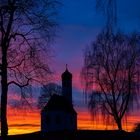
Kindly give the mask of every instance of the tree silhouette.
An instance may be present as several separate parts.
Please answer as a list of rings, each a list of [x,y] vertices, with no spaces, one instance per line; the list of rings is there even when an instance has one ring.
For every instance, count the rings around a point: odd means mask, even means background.
[[[0,124],[1,122],[1,104],[0,106]]]
[[[89,99],[89,107],[91,111],[95,116],[100,114],[101,112],[103,117],[109,116],[117,125],[119,130],[122,130],[122,120],[126,113],[130,111],[133,107],[133,103],[135,102],[137,98],[134,98],[137,96],[139,85],[139,78],[140,70],[139,66],[140,58],[139,35],[135,34],[127,36],[121,33],[117,33],[115,36],[112,32],[112,35],[107,32],[102,32],[93,43],[85,52],[84,61],[84,66],[82,72],[82,77],[85,83],[85,89],[86,93],[91,93]]]
[[[100,11],[102,11],[106,18],[106,22],[105,29],[106,30],[110,32],[114,32],[115,27],[116,29],[117,19],[117,0],[96,0],[96,9]]]
[[[6,113],[7,115],[7,99],[8,87],[11,85],[16,85],[21,89],[21,93],[22,97],[26,97],[25,95],[24,88],[29,85],[30,85],[35,81],[40,83],[47,80],[48,76],[51,72],[48,65],[48,60],[50,52],[49,43],[53,38],[55,32],[56,26],[54,15],[56,14],[56,10],[58,2],[54,0],[36,0],[38,1],[30,0],[1,0],[0,3],[0,64],[1,86],[1,134],[4,139],[7,136],[8,132],[7,118]]]
[[[40,95],[38,99],[38,108],[41,109],[45,106],[48,101],[53,94],[61,95],[62,91],[62,90],[61,86],[58,85],[54,83],[50,83],[46,85],[44,85],[41,87],[41,91]]]

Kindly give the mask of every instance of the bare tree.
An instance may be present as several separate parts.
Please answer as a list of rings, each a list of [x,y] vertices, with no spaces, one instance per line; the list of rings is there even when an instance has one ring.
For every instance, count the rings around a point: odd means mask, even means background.
[[[108,34],[108,32],[102,32],[93,43],[85,52],[84,61],[84,66],[82,72],[82,77],[85,83],[85,89],[86,93],[90,93],[89,103],[89,107],[92,112],[95,116],[102,112],[102,116],[110,116],[114,121],[117,125],[119,130],[122,130],[122,120],[126,113],[132,109],[135,102],[139,87],[139,78],[140,70],[139,66],[140,58],[140,44],[139,35],[135,34],[127,36],[120,33],[115,34],[117,35],[112,34]]]
[[[105,30],[109,31],[110,32],[114,32],[115,27],[116,29],[117,21],[117,0],[96,0],[96,9],[100,11],[102,11],[106,18],[106,23]]]
[[[41,91],[40,95],[38,99],[38,108],[41,109],[43,108],[51,97],[51,96],[55,94],[60,95],[61,95],[62,91],[62,90],[61,86],[58,85],[54,83],[50,83],[46,85],[44,85],[41,87]]]
[[[58,2],[54,0],[36,0],[38,1],[30,0],[1,0],[0,3],[0,64],[1,86],[1,126],[1,134],[4,139],[7,136],[8,132],[7,118],[6,113],[7,115],[7,99],[8,87],[11,85],[16,85],[21,89],[22,97],[25,98],[25,94],[24,89],[26,86],[31,85],[33,81],[42,82],[48,80],[48,76],[51,72],[48,65],[48,60],[50,52],[49,43],[54,35],[56,25],[54,16],[56,13],[56,7]]]
[[[1,122],[1,105],[0,107],[0,124]]]

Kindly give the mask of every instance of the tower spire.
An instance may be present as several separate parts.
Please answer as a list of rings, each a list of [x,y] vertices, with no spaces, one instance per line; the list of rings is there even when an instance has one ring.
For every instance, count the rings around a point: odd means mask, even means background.
[[[66,70],[68,70],[68,64],[66,64]]]
[[[66,63],[66,68],[65,72],[63,72],[61,76],[62,80],[62,94],[66,99],[68,101],[72,104],[72,75],[68,70],[68,66]]]

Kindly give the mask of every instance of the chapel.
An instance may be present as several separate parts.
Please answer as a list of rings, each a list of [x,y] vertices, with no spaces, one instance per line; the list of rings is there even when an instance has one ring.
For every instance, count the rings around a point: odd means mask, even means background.
[[[61,76],[62,82],[62,94],[60,95],[55,94],[53,95],[52,96],[48,102],[42,110],[41,113],[41,130],[42,132],[57,131],[62,131],[67,130],[72,131],[77,130],[77,114],[73,106],[72,99],[72,75],[69,71],[66,64],[66,69],[64,73],[63,72]]]

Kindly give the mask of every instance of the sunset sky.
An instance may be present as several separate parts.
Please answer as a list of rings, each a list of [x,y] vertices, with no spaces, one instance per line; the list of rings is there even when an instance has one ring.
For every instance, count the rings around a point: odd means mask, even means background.
[[[91,41],[95,40],[96,35],[100,32],[105,25],[105,17],[99,12],[95,11],[95,0],[59,0],[62,2],[62,6],[60,7],[59,14],[57,18],[58,22],[60,26],[57,34],[58,36],[55,41],[52,45],[55,57],[51,60],[50,66],[55,73],[55,82],[61,85],[61,75],[65,70],[65,65],[68,64],[68,69],[73,75],[73,102],[77,112],[78,112],[78,129],[114,129],[117,127],[110,125],[106,126],[101,123],[97,121],[97,122],[93,123],[92,118],[88,110],[87,105],[85,102],[80,79],[80,72],[83,65],[83,51],[86,46],[91,43]],[[8,117],[9,129],[9,134],[27,133],[40,130],[40,112],[35,109],[37,98],[39,94],[39,89],[35,88],[35,95],[33,95],[32,103],[33,107],[32,109],[26,110],[24,108],[20,109],[17,109],[9,103],[13,100],[19,100],[21,97],[9,95]],[[140,0],[118,0],[118,27],[125,32],[140,31],[140,13],[139,9],[140,5]],[[138,112],[135,108],[134,111],[128,118],[127,126],[124,126],[124,129],[130,131],[134,126],[134,124],[140,120],[140,109]],[[11,89],[11,92],[15,92],[15,90]]]

